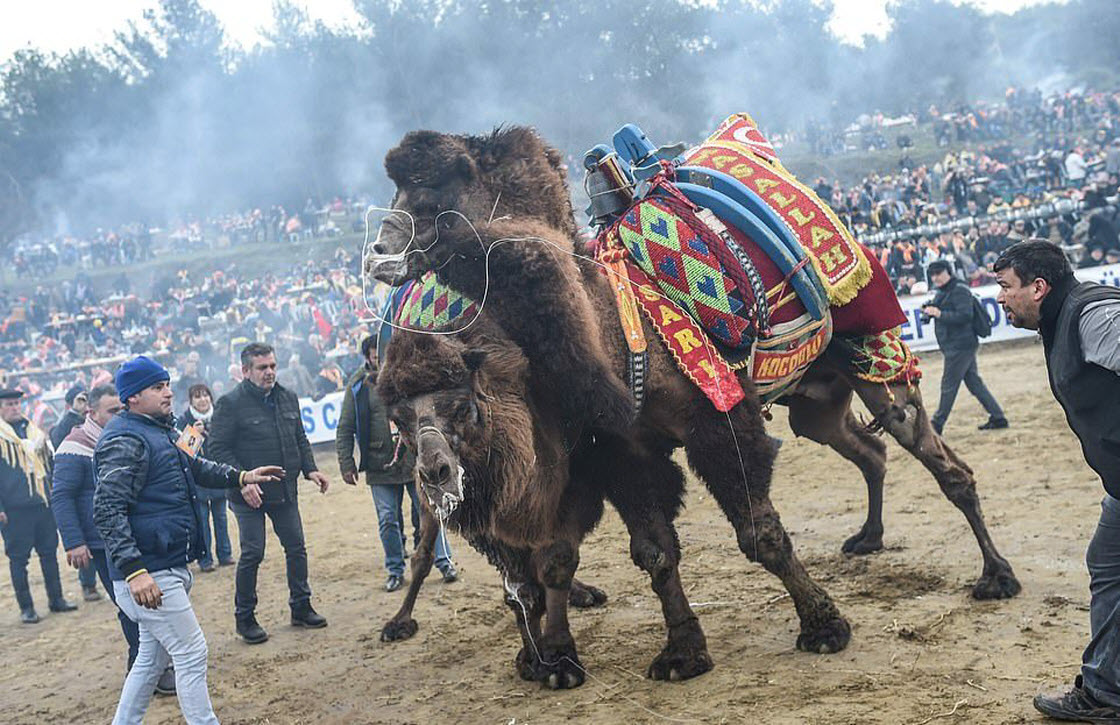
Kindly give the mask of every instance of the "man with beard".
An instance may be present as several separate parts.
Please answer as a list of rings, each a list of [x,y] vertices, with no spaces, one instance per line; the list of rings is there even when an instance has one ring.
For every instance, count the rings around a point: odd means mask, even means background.
[[[95,487],[93,453],[104,428],[123,407],[112,384],[93,387],[89,394],[89,408],[85,422],[71,431],[55,452],[51,503],[68,563],[75,568],[91,567],[100,578],[111,599],[117,602],[104,543],[93,520],[93,503]],[[128,648],[127,669],[131,670],[139,649],[139,626],[118,607],[118,617]],[[159,678],[155,689],[158,694],[175,694],[174,671],[169,666]]]
[[[229,499],[240,529],[241,551],[236,573],[235,612],[237,633],[250,645],[268,640],[268,634],[256,620],[257,590],[257,573],[265,551],[265,516],[269,518],[285,552],[292,625],[309,628],[325,627],[328,621],[312,609],[305,541],[298,507],[297,484],[300,474],[317,485],[324,494],[330,482],[317,468],[302,422],[298,397],[276,381],[277,364],[274,349],[265,343],[251,342],[241,350],[243,381],[217,401],[207,444],[215,459],[240,468],[254,468],[258,466],[280,466],[286,471],[283,479],[263,486],[263,505],[259,508],[249,506],[235,490],[230,492]]]
[[[118,399],[127,408],[106,423],[92,455],[96,479],[93,507],[94,521],[107,551],[116,602],[139,629],[139,650],[122,690],[113,723],[141,724],[157,682],[170,664],[174,666],[177,696],[182,714],[188,723],[217,723],[207,688],[207,644],[188,597],[194,580],[187,565],[204,549],[195,504],[198,487],[238,488],[249,505],[260,505],[260,485],[279,479],[284,473],[279,467],[267,466],[245,471],[194,455],[181,442],[173,424],[171,379],[166,369],[143,355],[122,364],[115,377]]]
[[[1120,568],[1120,357],[1120,288],[1089,282],[1078,283],[1062,250],[1043,240],[1029,240],[1008,248],[994,265],[1000,290],[997,298],[1012,325],[1041,332],[1051,390],[1066,414],[1068,424],[1080,440],[1087,464],[1100,476],[1106,490],[1099,524],[1085,554],[1090,577],[1090,615],[1091,639],[1083,654],[1081,673],[1075,679],[1074,687],[1060,696],[1036,696],[1034,706],[1052,718],[1077,721],[1120,722]]]

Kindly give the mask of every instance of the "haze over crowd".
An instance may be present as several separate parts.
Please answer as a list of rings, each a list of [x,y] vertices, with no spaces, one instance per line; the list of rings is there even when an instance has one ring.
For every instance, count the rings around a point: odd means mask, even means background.
[[[1044,89],[1110,86],[1120,65],[1120,8],[1110,0],[1086,0],[1029,7],[1007,16],[933,0],[903,0],[888,6],[891,30],[884,38],[866,37],[862,48],[842,42],[828,30],[830,7],[806,0],[690,4],[674,0],[545,2],[541,0],[412,0],[408,2],[354,1],[359,27],[341,30],[310,19],[297,4],[277,1],[266,43],[245,51],[229,44],[218,19],[195,0],[162,0],[157,8],[118,34],[112,43],[59,55],[21,49],[0,70],[0,244],[25,232],[70,233],[132,220],[160,221],[176,215],[205,214],[280,202],[298,206],[308,197],[328,198],[344,190],[386,198],[390,190],[380,164],[384,154],[408,129],[424,128],[477,133],[508,123],[530,124],[573,158],[626,122],[639,122],[657,141],[696,140],[729,112],[748,109],[770,133],[802,129],[810,122],[838,126],[873,110],[895,115],[978,98],[999,97],[1009,85]]]

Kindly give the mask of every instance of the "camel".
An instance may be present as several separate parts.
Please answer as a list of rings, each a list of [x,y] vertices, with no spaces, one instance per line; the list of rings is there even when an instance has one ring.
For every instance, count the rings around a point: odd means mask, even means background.
[[[418,628],[411,614],[419,590],[432,565],[434,542],[440,528],[453,528],[489,559],[502,575],[507,604],[513,611],[524,643],[515,660],[518,673],[525,680],[538,680],[555,689],[576,687],[585,677],[568,626],[566,614],[583,537],[598,523],[603,511],[604,493],[591,478],[571,474],[571,461],[556,417],[540,406],[528,384],[528,363],[521,351],[494,326],[481,325],[452,338],[397,331],[392,338],[377,386],[407,444],[416,451],[418,480],[424,510],[421,539],[412,558],[412,583],[399,611],[382,629],[383,641],[409,638]],[[583,585],[578,588],[593,595],[597,590]],[[541,620],[547,610],[548,618],[542,631]]]
[[[609,281],[590,257],[574,219],[560,155],[528,128],[510,127],[485,136],[460,136],[427,131],[411,132],[386,157],[386,170],[397,187],[392,213],[383,221],[366,273],[395,286],[434,269],[441,283],[476,300],[486,300],[485,313],[526,356],[529,388],[538,406],[553,416],[569,456],[572,484],[593,481],[618,510],[630,533],[632,559],[647,572],[661,601],[669,640],[648,671],[660,679],[692,677],[712,667],[702,632],[679,582],[679,543],[673,526],[684,490],[683,474],[669,458],[673,450],[684,446],[690,468],[703,481],[735,529],[740,551],[782,580],[801,619],[797,647],[810,652],[838,652],[849,643],[850,627],[826,592],[814,582],[797,557],[768,494],[775,449],[766,434],[759,399],[748,373],[737,374],[746,399],[722,414],[676,367],[669,353],[643,319],[650,342],[645,401],[636,419],[626,382],[628,356]],[[874,416],[874,425],[888,432],[932,473],[946,497],[963,512],[982,550],[983,569],[971,592],[979,600],[1014,596],[1021,589],[1009,563],[999,554],[984,524],[972,471],[933,430],[916,386],[870,384],[853,375],[842,347],[831,345],[786,398],[793,432],[829,446],[859,467],[867,482],[869,503],[866,523],[842,546],[847,553],[864,554],[882,547],[882,488],[885,475],[886,445],[850,411],[853,396],[858,395]],[[450,484],[432,470],[438,488]]]

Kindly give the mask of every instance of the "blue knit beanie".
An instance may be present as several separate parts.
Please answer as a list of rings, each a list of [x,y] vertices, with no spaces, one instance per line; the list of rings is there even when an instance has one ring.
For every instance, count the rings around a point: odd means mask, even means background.
[[[115,383],[121,403],[126,403],[128,398],[161,381],[170,381],[170,376],[167,370],[157,362],[146,356],[141,355],[122,364],[115,375]]]

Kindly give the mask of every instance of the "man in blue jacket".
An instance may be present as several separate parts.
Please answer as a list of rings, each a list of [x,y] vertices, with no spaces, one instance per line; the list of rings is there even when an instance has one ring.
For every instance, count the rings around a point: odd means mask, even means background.
[[[85,422],[73,428],[60,443],[55,453],[51,504],[68,563],[75,568],[81,569],[91,564],[115,604],[116,599],[104,544],[93,521],[93,502],[95,486],[93,452],[104,427],[123,407],[112,384],[94,387],[88,394],[89,405]],[[118,607],[118,618],[128,646],[127,668],[131,669],[139,647],[139,626]],[[161,677],[155,690],[161,694],[174,694],[174,671],[169,667]]]
[[[127,408],[108,422],[94,450],[95,475],[94,522],[106,548],[117,604],[138,626],[140,638],[137,657],[124,684],[114,720],[115,724],[141,723],[158,680],[169,664],[174,664],[178,702],[187,723],[217,723],[209,697],[207,685],[207,644],[188,597],[193,580],[187,565],[198,558],[204,546],[196,507],[197,486],[239,488],[247,504],[260,506],[260,484],[281,478],[284,470],[274,465],[243,471],[193,455],[190,446],[180,444],[180,437],[173,424],[170,376],[162,366],[143,355],[124,363],[116,374],[117,395]]]

